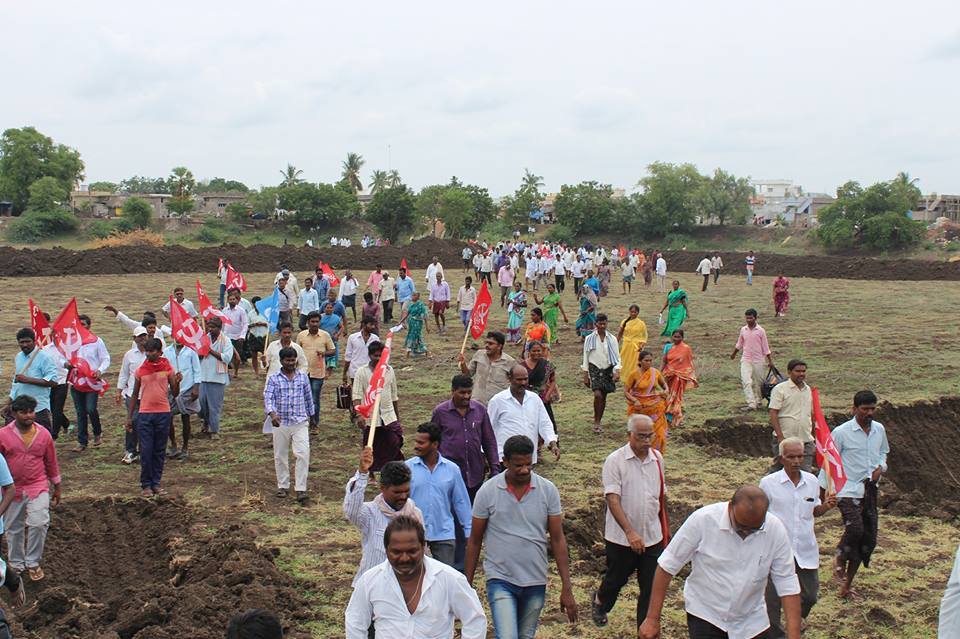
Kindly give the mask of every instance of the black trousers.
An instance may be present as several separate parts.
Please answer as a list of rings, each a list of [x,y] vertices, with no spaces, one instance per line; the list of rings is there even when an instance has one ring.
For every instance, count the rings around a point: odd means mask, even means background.
[[[64,413],[64,406],[69,393],[69,384],[60,384],[51,390],[51,400],[52,424],[51,432],[53,439],[57,439],[60,431],[67,429],[70,423],[69,419]]]
[[[584,278],[578,278],[574,277],[574,284],[575,294],[578,299],[580,295],[583,279]]]
[[[662,542],[647,548],[642,554],[638,554],[629,547],[605,541],[607,570],[595,596],[605,613],[612,610],[622,588],[634,573],[636,576],[640,590],[637,603],[637,626],[642,623],[647,614],[654,576],[657,566],[657,561],[663,550]]]
[[[708,622],[700,618],[687,613],[687,623],[689,639],[728,639],[728,633]],[[765,630],[752,639],[763,639],[767,636]]]
[[[382,302],[383,312],[383,322],[391,322],[393,318],[393,314],[392,312],[393,308],[394,300],[386,300]]]
[[[703,275],[704,281],[703,279],[702,291],[706,291],[707,289],[710,278],[710,274],[705,274],[707,275]]]
[[[563,292],[565,289],[565,275],[555,275],[555,287],[557,290],[557,292]]]

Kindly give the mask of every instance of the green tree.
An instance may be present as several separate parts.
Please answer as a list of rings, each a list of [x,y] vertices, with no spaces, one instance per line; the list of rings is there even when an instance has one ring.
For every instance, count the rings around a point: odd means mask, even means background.
[[[260,191],[248,193],[247,200],[255,213],[264,213],[269,217],[273,217],[277,204],[278,194],[282,189],[279,187],[263,187]]]
[[[116,193],[119,187],[117,183],[106,181],[97,181],[90,184],[88,188],[92,192],[103,192]]]
[[[288,163],[286,169],[281,171],[283,179],[280,185],[282,187],[286,187],[301,183],[304,180],[301,178],[303,171]]]
[[[193,196],[196,186],[196,181],[191,171],[185,167],[180,166],[172,168],[171,173],[168,179],[169,191],[173,197],[167,201],[166,205],[169,210],[181,216],[191,213],[195,209],[196,203]]]
[[[750,211],[750,197],[755,193],[747,178],[739,178],[717,167],[712,177],[704,178],[703,182],[694,197],[698,212],[704,222],[716,216],[721,226],[727,221],[731,221],[735,224],[742,224],[746,222]]]
[[[36,211],[51,211],[58,208],[64,208],[68,200],[68,193],[60,180],[51,176],[45,176],[32,183],[29,188],[29,192],[28,209]]]
[[[454,175],[451,178],[447,186],[461,188],[465,186],[458,177]]]
[[[369,185],[371,194],[374,194],[387,188],[389,179],[387,172],[380,170],[374,170],[371,176]]]
[[[225,207],[226,212],[235,223],[243,223],[249,220],[250,207],[246,203],[240,202],[232,202]]]
[[[346,160],[342,164],[342,178],[346,180],[356,192],[362,191],[363,187],[360,177],[360,172],[365,162],[362,156],[359,154],[351,152],[347,156]]]
[[[163,178],[149,178],[138,176],[135,176],[121,181],[118,187],[118,191],[122,193],[166,194],[170,193],[170,188],[167,179]]]
[[[409,188],[401,183],[397,185],[376,193],[367,208],[366,215],[367,219],[378,228],[383,235],[393,243],[399,238],[400,234],[413,228],[416,222],[416,197]]]
[[[451,237],[470,237],[471,226],[469,220],[475,218],[474,207],[474,202],[470,195],[461,187],[448,187],[443,192],[440,198],[438,216],[443,223],[447,233]]]
[[[563,185],[554,205],[557,221],[575,234],[601,232],[613,230],[611,224],[614,215],[615,205],[612,199],[613,190],[610,184],[601,184],[595,181],[585,181],[575,186]]]
[[[81,159],[79,152],[62,144],[58,144],[32,127],[17,128],[6,129],[0,137],[0,200],[7,200],[13,203],[14,213],[20,213],[27,207],[30,195],[29,189],[31,184],[44,177],[52,177],[59,181],[64,191],[68,194],[75,184],[83,178],[84,165]]]
[[[416,212],[419,219],[429,226],[432,235],[436,235],[436,224],[440,217],[440,205],[442,196],[448,187],[444,185],[432,185],[422,188],[416,199]]]
[[[643,189],[641,216],[643,226],[652,236],[663,237],[672,232],[688,232],[695,226],[697,209],[696,194],[706,178],[699,173],[694,165],[688,163],[680,164],[655,162],[647,166],[649,175],[640,180],[639,184]]]
[[[865,189],[855,181],[848,182],[837,189],[837,201],[822,209],[818,214],[819,227],[816,233],[821,242],[830,247],[865,247],[878,250],[887,250],[908,247],[922,240],[924,223],[907,218],[906,212],[916,207],[922,193],[908,174],[902,173],[890,181],[877,183]]]
[[[540,194],[540,189],[544,186],[543,177],[533,173],[528,169],[525,168],[521,188],[528,191],[535,193],[538,195]]]
[[[250,190],[245,184],[239,181],[226,179],[224,178],[216,177],[209,180],[198,183],[195,190],[196,193],[214,193],[235,192],[246,193]]]
[[[474,237],[487,221],[491,220],[495,217],[496,207],[492,198],[486,188],[473,185],[463,185],[462,190],[470,197],[472,204],[472,214],[464,221],[462,229],[462,237]]]
[[[356,205],[356,199],[354,195],[347,193],[333,185],[321,183],[317,185],[310,183],[300,183],[280,190],[279,195],[280,208],[295,212],[292,219],[294,223],[302,228],[307,229],[341,221],[353,213]]]
[[[124,203],[121,212],[121,218],[128,220],[131,225],[135,228],[148,228],[151,222],[153,213],[153,208],[147,200],[137,197],[128,197]]]
[[[502,203],[503,220],[510,228],[519,227],[526,227],[530,221],[530,213],[536,210],[540,207],[540,199],[536,193],[520,188],[511,196],[505,197]]]
[[[387,177],[387,184],[388,188],[399,187],[402,183],[402,181],[398,171],[395,169],[389,171]]]

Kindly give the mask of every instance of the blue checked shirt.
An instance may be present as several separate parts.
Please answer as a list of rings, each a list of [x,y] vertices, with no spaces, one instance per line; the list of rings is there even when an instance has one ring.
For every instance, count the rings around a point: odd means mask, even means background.
[[[281,370],[268,378],[264,392],[264,399],[265,413],[269,415],[274,412],[278,414],[281,426],[292,426],[308,421],[308,417],[314,413],[314,406],[309,379],[306,374],[298,369],[293,378],[288,378]]]

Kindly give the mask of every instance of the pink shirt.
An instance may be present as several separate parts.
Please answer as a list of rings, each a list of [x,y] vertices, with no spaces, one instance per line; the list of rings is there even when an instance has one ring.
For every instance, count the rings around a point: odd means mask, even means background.
[[[373,271],[368,278],[367,283],[367,289],[374,291],[378,291],[380,282],[383,278],[382,272]]]
[[[771,353],[768,343],[766,332],[758,323],[752,330],[747,326],[743,326],[740,330],[739,338],[736,344],[736,348],[742,351],[742,360],[749,362],[763,362],[766,356]]]
[[[44,492],[49,492],[49,482],[57,484],[61,481],[60,472],[53,439],[45,427],[37,424],[35,437],[29,446],[25,446],[23,439],[14,422],[12,422],[0,429],[0,451],[7,463],[15,484],[15,500],[20,501],[24,494],[32,500]]]
[[[507,266],[503,266],[498,272],[498,281],[501,286],[505,286],[509,287],[513,285],[514,280],[515,276],[514,272],[511,268]]]

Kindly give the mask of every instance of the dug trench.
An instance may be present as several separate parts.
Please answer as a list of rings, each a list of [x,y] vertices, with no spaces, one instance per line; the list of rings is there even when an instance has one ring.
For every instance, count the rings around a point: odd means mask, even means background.
[[[960,456],[960,397],[950,397],[931,402],[918,402],[904,405],[880,404],[873,418],[884,425],[889,443],[888,471],[880,485],[881,492],[880,505],[896,515],[921,515],[945,521],[955,520],[960,514],[960,472],[955,463]],[[701,445],[725,455],[731,454],[755,457],[772,457],[772,438],[769,424],[746,417],[707,420],[703,428],[678,432],[678,439]],[[825,417],[832,428],[849,419],[850,415],[834,414]]]
[[[258,544],[253,532],[236,522],[198,512],[179,499],[124,500],[106,499],[68,500],[54,510],[44,558],[45,579],[37,583],[26,581],[28,608],[9,612],[15,637],[42,639],[222,639],[230,617],[238,611],[256,607],[276,611],[290,637],[305,638],[310,634],[302,634],[309,609],[293,579],[280,572],[274,562],[279,551]]]

